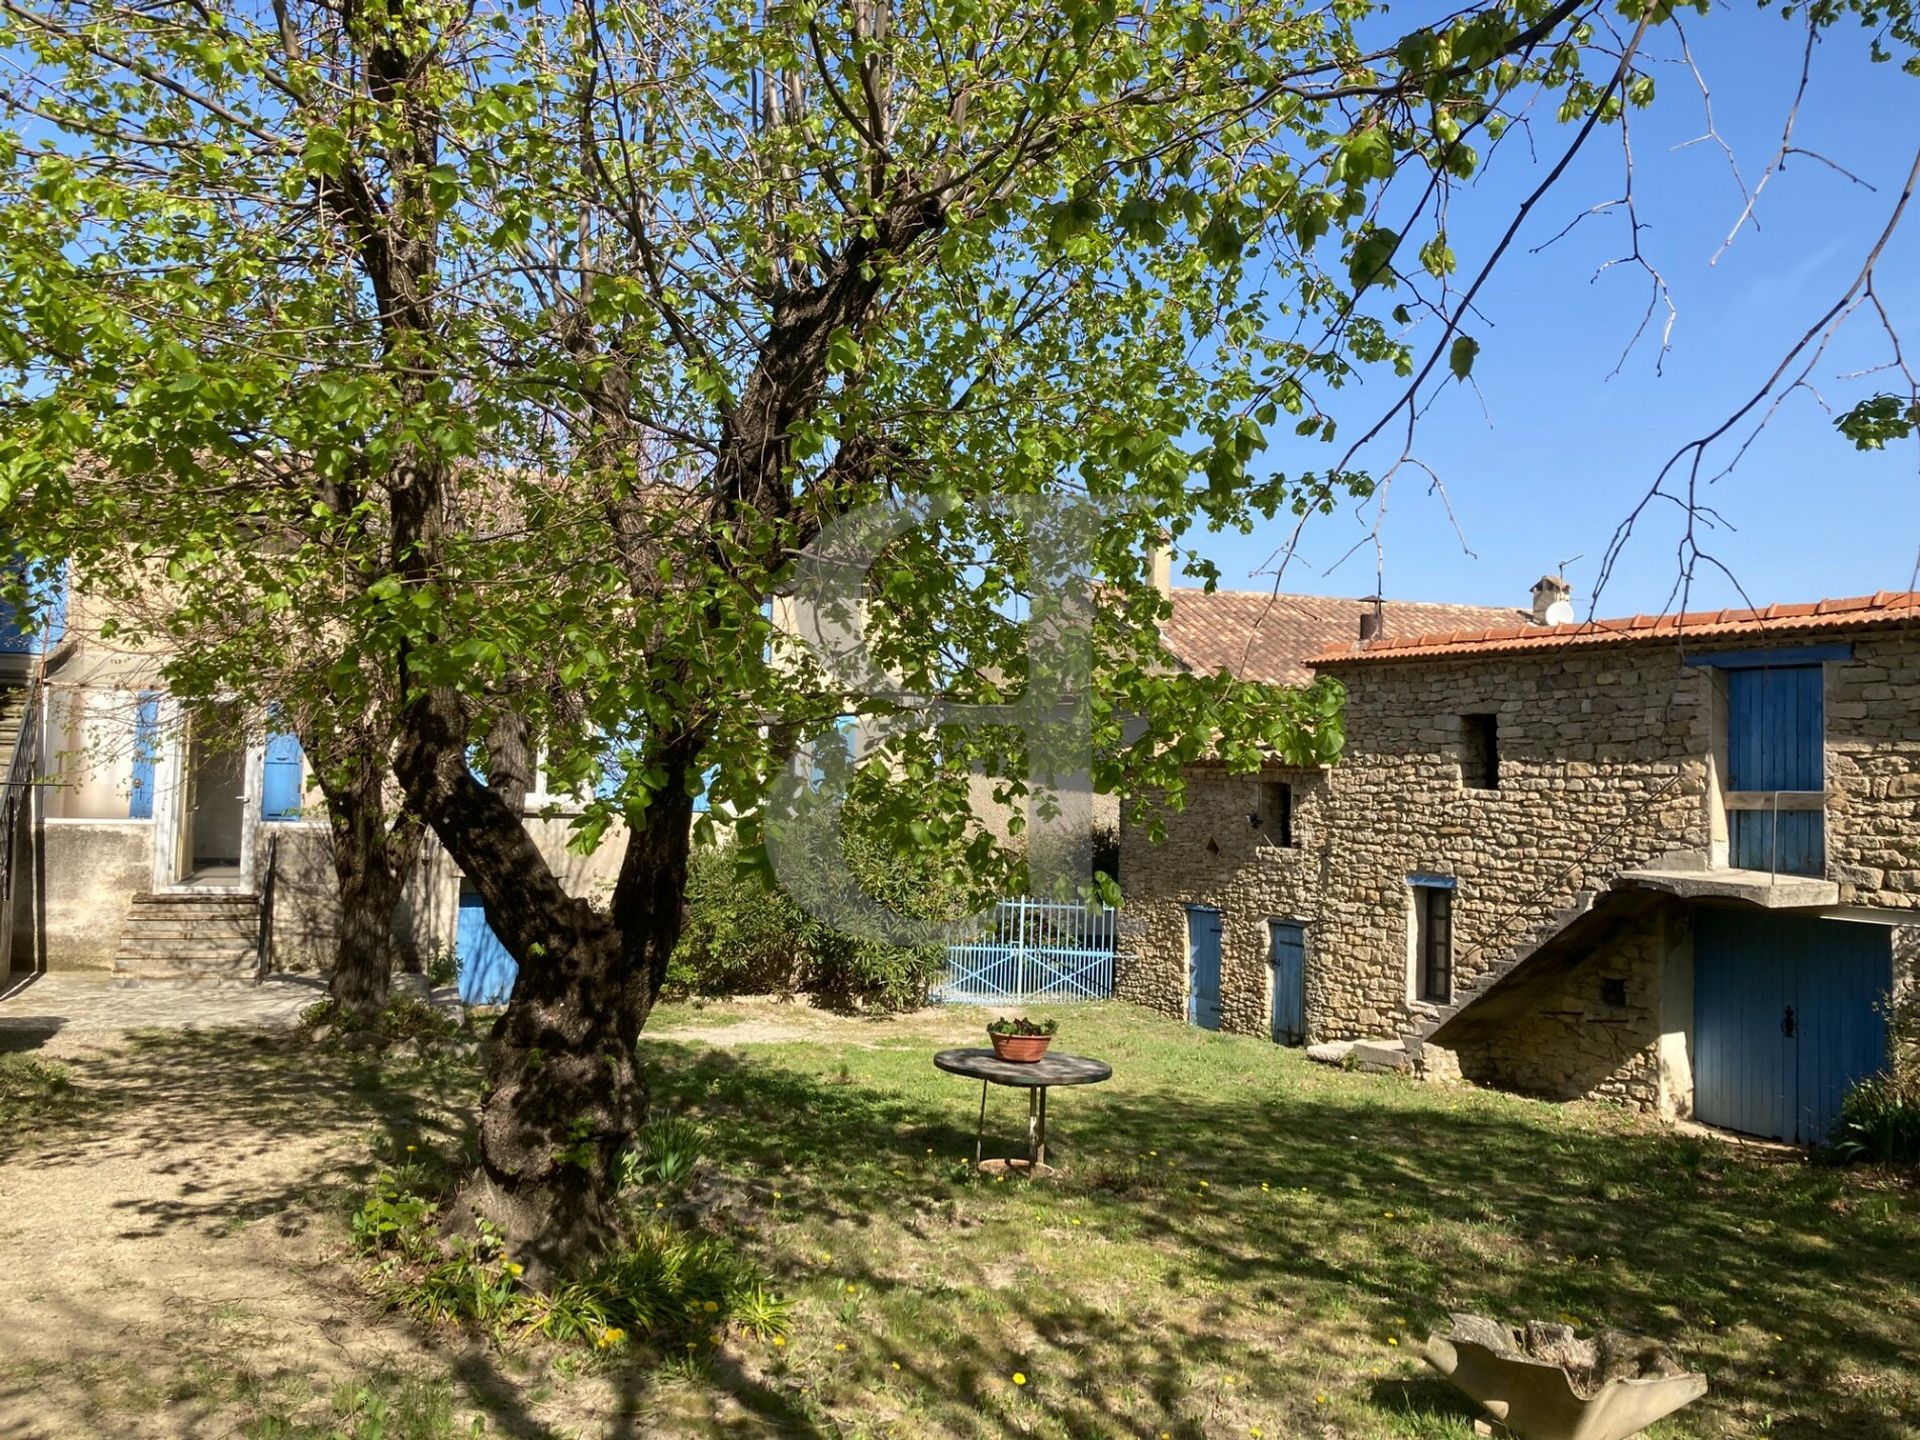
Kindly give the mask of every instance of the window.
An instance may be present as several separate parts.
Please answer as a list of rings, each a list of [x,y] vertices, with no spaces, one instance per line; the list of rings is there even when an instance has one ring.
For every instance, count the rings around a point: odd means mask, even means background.
[[[1444,1004],[1451,1001],[1453,882],[1415,879],[1413,883],[1415,993],[1420,1000]]]
[[[1461,781],[1467,789],[1491,790],[1498,788],[1499,776],[1499,759],[1497,715],[1489,713],[1462,715]]]
[[[1254,821],[1270,843],[1282,847],[1292,847],[1294,843],[1292,823],[1292,786],[1285,782],[1262,782],[1259,787],[1259,809]]]

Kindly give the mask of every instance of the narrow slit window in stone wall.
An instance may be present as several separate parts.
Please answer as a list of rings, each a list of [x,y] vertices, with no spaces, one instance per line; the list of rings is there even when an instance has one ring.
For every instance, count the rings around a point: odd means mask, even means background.
[[[1254,818],[1257,826],[1271,843],[1281,847],[1294,846],[1293,825],[1293,797],[1291,784],[1284,782],[1262,782],[1259,787],[1260,809]]]
[[[1453,891],[1450,885],[1415,882],[1413,889],[1415,917],[1415,964],[1418,999],[1446,1005],[1451,1001],[1452,961],[1452,911]]]
[[[1491,790],[1499,788],[1499,766],[1498,717],[1490,712],[1462,715],[1461,781],[1467,789]]]

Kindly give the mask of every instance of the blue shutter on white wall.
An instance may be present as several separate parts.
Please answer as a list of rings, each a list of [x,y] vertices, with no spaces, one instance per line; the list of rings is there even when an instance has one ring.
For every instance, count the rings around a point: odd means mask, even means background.
[[[158,748],[158,696],[150,691],[138,695],[132,745],[132,776],[128,818],[146,820],[152,819],[156,761]]]
[[[303,801],[303,775],[302,752],[297,736],[286,732],[275,732],[267,736],[263,769],[262,818],[267,821],[285,821],[299,818]]]

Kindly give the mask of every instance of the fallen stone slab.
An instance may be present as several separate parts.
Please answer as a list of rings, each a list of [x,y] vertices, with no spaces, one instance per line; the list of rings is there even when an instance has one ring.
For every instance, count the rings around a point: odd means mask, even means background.
[[[1311,1044],[1305,1047],[1305,1053],[1309,1059],[1320,1063],[1338,1066],[1344,1063],[1354,1048],[1355,1042],[1347,1040]]]
[[[1429,1336],[1424,1354],[1429,1362],[1519,1440],[1625,1440],[1706,1393],[1706,1376],[1685,1370],[1662,1342],[1606,1327],[1583,1339],[1568,1325],[1533,1320],[1518,1328],[1479,1316],[1454,1314],[1450,1333]]]

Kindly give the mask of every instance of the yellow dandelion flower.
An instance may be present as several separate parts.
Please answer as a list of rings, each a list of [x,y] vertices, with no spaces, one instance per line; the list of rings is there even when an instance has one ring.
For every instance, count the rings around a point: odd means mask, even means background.
[[[896,1372],[901,1370],[900,1362],[892,1362],[891,1367]]]
[[[1202,1179],[1199,1183],[1200,1188],[1210,1188],[1210,1182]]]
[[[786,1338],[782,1336],[777,1336],[773,1338],[772,1343],[776,1348],[783,1348],[786,1344]]]
[[[507,1273],[511,1276],[518,1277],[524,1273],[524,1266],[518,1263],[508,1263],[505,1268]]]
[[[1015,1386],[1025,1386],[1027,1383],[1027,1376],[1022,1372],[1014,1372],[1012,1379]]]
[[[1395,1218],[1393,1211],[1386,1211],[1382,1213],[1385,1218],[1390,1220]]]
[[[708,1300],[703,1303],[703,1310],[707,1313],[712,1314],[718,1312],[719,1306],[717,1302],[712,1300]]]
[[[1264,1192],[1270,1192],[1270,1185],[1266,1182],[1262,1182],[1261,1189]]]
[[[782,1198],[782,1192],[778,1190],[774,1190],[772,1193],[772,1197],[776,1202]]]
[[[1399,1343],[1397,1337],[1389,1336],[1386,1343],[1390,1346],[1397,1347]]]
[[[1252,1440],[1260,1440],[1263,1431],[1258,1427],[1249,1427],[1249,1434]]]
[[[1316,1394],[1314,1404],[1319,1405],[1326,1403],[1326,1396],[1323,1394]]]
[[[850,1294],[857,1293],[857,1288],[855,1284],[851,1282],[846,1284],[846,1291]]]
[[[844,1342],[840,1342],[835,1344],[834,1348],[836,1352],[844,1352],[847,1348]]]

